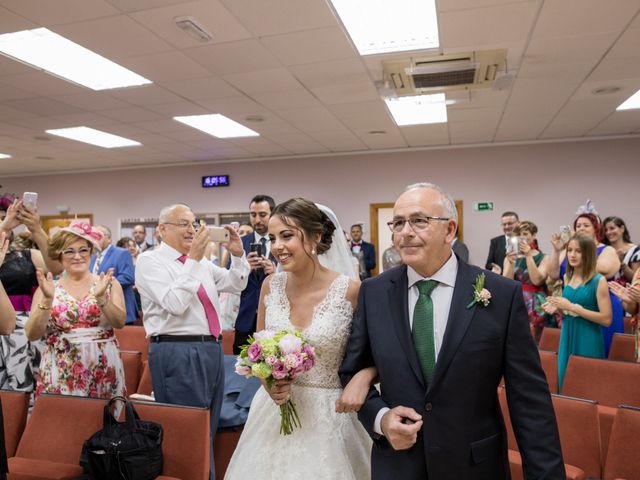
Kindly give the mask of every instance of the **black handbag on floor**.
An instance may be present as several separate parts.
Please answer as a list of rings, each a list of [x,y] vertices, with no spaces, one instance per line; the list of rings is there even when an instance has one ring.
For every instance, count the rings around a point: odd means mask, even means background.
[[[155,422],[141,420],[131,403],[123,397],[114,397],[104,406],[103,423],[103,429],[96,432],[89,439],[84,442],[80,459],[80,463],[94,480],[152,480],[161,474],[163,465],[162,448],[163,429],[161,425]],[[121,423],[114,418],[110,411],[111,405],[118,400],[125,404],[125,421]]]

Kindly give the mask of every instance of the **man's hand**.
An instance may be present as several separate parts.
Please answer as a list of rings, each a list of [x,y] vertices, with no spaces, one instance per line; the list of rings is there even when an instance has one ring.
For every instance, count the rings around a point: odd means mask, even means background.
[[[188,253],[188,257],[198,262],[203,259],[209,240],[209,235],[207,229],[205,225],[201,225],[201,226],[198,230],[194,235],[192,243],[190,249]]]
[[[228,225],[223,226],[229,233],[229,241],[222,244],[233,256],[237,257],[241,257],[244,253],[243,244],[241,238],[236,230],[232,227]]]
[[[395,450],[406,450],[412,447],[417,441],[417,433],[422,428],[423,422],[422,417],[412,408],[402,406],[398,406],[386,412],[382,417],[380,426],[384,435],[394,449]]]
[[[250,265],[252,270],[257,269],[263,268],[262,261],[263,257],[259,256],[256,252],[251,252],[247,255],[247,259]]]

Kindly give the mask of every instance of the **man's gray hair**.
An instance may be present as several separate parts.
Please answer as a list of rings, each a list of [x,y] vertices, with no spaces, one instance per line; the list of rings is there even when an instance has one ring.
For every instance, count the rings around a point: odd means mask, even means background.
[[[405,192],[416,189],[422,189],[433,190],[439,193],[441,198],[440,203],[443,209],[443,213],[445,216],[454,220],[458,224],[458,215],[455,203],[451,196],[440,187],[435,184],[427,182],[420,182],[409,185],[405,188]]]
[[[180,207],[185,208],[190,210],[189,205],[177,203],[179,204],[173,204],[163,208],[160,212],[159,217],[158,224],[162,224],[166,223],[171,220],[171,215],[174,209]]]
[[[112,234],[110,228],[104,225],[96,225],[97,228],[99,228],[103,229],[106,233],[106,235],[110,238],[112,238]]]

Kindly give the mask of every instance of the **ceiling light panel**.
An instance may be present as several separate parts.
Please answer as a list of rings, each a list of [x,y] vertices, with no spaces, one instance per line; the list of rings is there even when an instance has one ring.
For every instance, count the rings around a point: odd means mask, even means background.
[[[260,134],[220,114],[207,114],[205,115],[182,116],[172,117],[177,121],[196,129],[218,138],[228,138],[251,137],[259,136]]]
[[[616,108],[617,111],[633,109],[640,109],[640,89],[637,92]]]
[[[444,92],[438,94],[400,97],[396,98],[386,98],[385,102],[396,124],[402,126],[441,123],[447,123],[447,117],[446,100]]]
[[[6,159],[11,158],[11,155],[0,153],[0,159]]]
[[[357,49],[361,55],[367,55],[414,50],[434,49],[439,47],[439,39],[437,17],[435,0],[330,0],[334,8],[344,25]]]
[[[27,64],[33,67],[77,84],[96,90],[103,90],[150,84],[151,81],[45,28],[32,29],[0,35],[0,52],[4,55]]]
[[[106,148],[115,148],[135,146],[141,145],[141,143],[136,141],[84,126],[75,127],[60,129],[45,130],[47,133],[53,135],[70,139]]]

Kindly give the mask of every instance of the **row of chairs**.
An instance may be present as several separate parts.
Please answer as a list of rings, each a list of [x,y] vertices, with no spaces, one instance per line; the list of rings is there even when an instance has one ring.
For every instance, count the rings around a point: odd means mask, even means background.
[[[83,474],[78,462],[83,442],[102,427],[104,400],[68,396],[43,394],[38,398],[28,422],[26,422],[29,393],[0,391],[3,406],[6,448],[9,459],[9,480],[55,479],[61,480],[77,478]],[[164,463],[161,480],[179,479],[190,480],[209,479],[209,409],[160,404],[151,402],[135,402],[136,409],[141,418],[158,422],[164,427],[163,448]]]
[[[634,480],[640,479],[640,458],[635,451],[635,444],[640,436],[640,408],[625,406],[617,407],[609,443],[605,450],[602,445],[597,401],[588,400],[553,394],[552,400],[557,420],[567,479],[572,480],[598,479],[611,480],[617,479]],[[499,399],[506,425],[511,475],[513,480],[523,479],[522,461],[510,419],[506,399],[506,391],[504,387],[499,387]]]
[[[608,357],[610,359],[631,362],[636,362],[636,345],[635,347],[636,338],[634,334],[616,333],[613,337]],[[555,328],[545,327],[542,331],[538,347],[541,350],[558,352],[559,348],[561,329]]]

